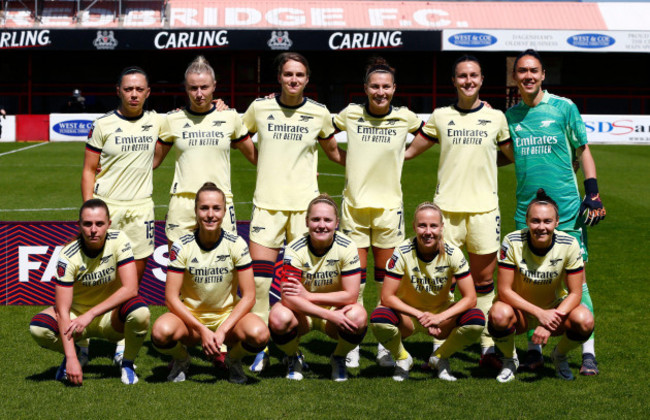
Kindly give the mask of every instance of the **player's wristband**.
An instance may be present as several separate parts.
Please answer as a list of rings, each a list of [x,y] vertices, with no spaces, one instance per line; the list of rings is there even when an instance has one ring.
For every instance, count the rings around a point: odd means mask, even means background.
[[[588,178],[590,179],[585,179],[584,182],[585,192],[587,196],[590,196],[598,194],[599,192],[598,186],[596,178]]]

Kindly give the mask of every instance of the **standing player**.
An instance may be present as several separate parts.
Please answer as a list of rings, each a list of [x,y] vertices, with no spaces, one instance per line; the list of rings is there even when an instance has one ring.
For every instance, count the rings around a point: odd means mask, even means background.
[[[487,314],[494,298],[494,286],[493,277],[496,266],[496,257],[500,241],[500,216],[498,200],[497,165],[497,152],[500,148],[508,156],[512,156],[506,119],[503,112],[486,107],[480,99],[479,94],[484,78],[480,64],[475,57],[466,55],[456,60],[452,70],[452,81],[457,91],[457,102],[453,105],[436,109],[423,129],[423,135],[417,136],[404,155],[407,160],[415,157],[437,142],[441,148],[434,202],[442,209],[446,240],[454,246],[466,248],[477,295],[477,307]],[[481,337],[481,366],[502,367],[494,352],[494,343],[485,329]],[[434,341],[434,351],[438,344]]]
[[[596,176],[596,166],[588,145],[585,127],[577,108],[570,100],[545,92],[541,87],[546,75],[540,55],[534,50],[526,50],[516,57],[512,73],[523,101],[508,110],[506,114],[513,143],[517,182],[517,207],[515,215],[516,229],[524,229],[526,221],[525,217],[527,205],[534,196],[538,188],[542,188],[557,201],[559,208],[559,229],[576,238],[581,246],[584,262],[588,261],[586,225],[593,226],[605,217],[605,210],[600,198]],[[595,355],[594,340],[593,336],[583,344],[583,358],[580,373],[584,375],[597,375],[598,371]],[[543,365],[540,347],[531,342],[526,362],[527,368],[533,370]],[[573,165],[575,155],[580,162],[584,176],[585,198],[581,200]],[[583,270],[582,303],[593,313],[593,307]]]
[[[375,57],[367,67],[364,80],[364,89],[368,100],[364,105],[350,104],[333,119],[336,130],[347,132],[347,156],[343,154],[346,167],[346,185],[343,193],[341,227],[342,231],[351,237],[358,248],[361,267],[361,285],[360,303],[363,303],[363,291],[366,279],[368,250],[371,246],[375,263],[374,278],[380,295],[387,261],[393,253],[394,247],[404,240],[404,226],[401,181],[404,151],[408,133],[418,134],[424,123],[417,115],[404,107],[392,107],[391,102],[396,89],[395,71],[382,57]],[[377,358],[378,363],[383,366],[395,366],[388,350],[379,344]],[[359,347],[348,355],[348,367],[359,367]]]
[[[429,364],[436,368],[440,379],[448,381],[457,380],[451,373],[448,357],[476,341],[485,327],[485,317],[482,311],[476,308],[476,294],[468,265],[461,251],[457,248],[446,243],[443,234],[444,223],[441,210],[433,203],[424,202],[415,209],[413,225],[417,237],[406,240],[397,247],[387,265],[387,270],[381,296],[381,304],[371,314],[371,328],[380,343],[389,349],[396,362],[393,380],[402,381],[408,378],[414,360],[402,345],[402,339],[421,332],[445,341],[429,359]],[[454,303],[450,291],[455,280],[463,298]]]
[[[116,91],[120,102],[118,108],[97,119],[90,130],[86,146],[81,183],[82,199],[85,201],[94,197],[102,199],[109,207],[115,227],[127,234],[131,241],[134,255],[138,281],[142,279],[148,258],[154,252],[154,205],[152,200],[153,182],[152,167],[156,142],[160,131],[162,117],[154,111],[144,111],[143,107],[150,93],[148,78],[144,70],[138,67],[128,67],[119,76]],[[114,363],[119,364],[123,356],[124,346],[119,342],[114,357]],[[87,356],[87,346],[81,349]]]
[[[55,279],[55,305],[46,309],[32,318],[30,325],[30,333],[39,346],[65,354],[63,361],[56,373],[56,380],[67,380],[76,386],[83,383],[82,361],[77,352],[75,341],[98,337],[112,341],[125,340],[125,348],[121,366],[121,381],[125,384],[136,384],[138,380],[133,363],[148,331],[150,312],[143,300],[138,295],[138,279],[132,251],[129,239],[122,231],[112,230],[109,210],[106,204],[98,199],[90,199],[83,204],[79,213],[80,232],[77,238],[65,246],[60,253]]]
[[[567,380],[574,379],[566,357],[566,353],[588,339],[594,328],[593,314],[580,303],[582,291],[581,287],[584,268],[580,246],[576,239],[562,231],[555,231],[559,222],[557,204],[541,188],[527,207],[526,218],[527,227],[507,235],[503,242],[500,255],[498,277],[498,301],[494,303],[489,315],[489,329],[505,358],[503,368],[497,378],[500,383],[513,380],[518,364],[514,339],[515,333],[519,334],[532,329],[532,341],[537,345],[545,345],[550,336],[562,335],[562,338],[553,351],[552,356],[558,377]],[[563,289],[565,284],[569,294]]]
[[[298,351],[300,337],[313,329],[321,331],[338,342],[330,360],[332,368],[332,379],[337,382],[347,380],[346,355],[363,340],[367,328],[367,315],[363,306],[357,302],[360,290],[359,258],[355,244],[344,234],[336,231],[339,222],[337,204],[326,194],[322,194],[310,201],[306,214],[307,234],[289,243],[286,248],[282,284],[282,300],[274,305],[269,316],[269,325],[274,342],[288,357],[288,379],[301,381],[303,361]]]
[[[331,115],[325,106],[303,96],[303,92],[309,80],[310,71],[308,62],[301,54],[290,52],[277,56],[278,81],[282,91],[277,97],[256,99],[249,107],[243,116],[243,121],[249,132],[258,134],[259,155],[255,193],[253,199],[254,206],[250,228],[250,249],[255,274],[256,302],[253,312],[268,321],[269,294],[274,272],[274,265],[283,244],[303,235],[307,231],[304,222],[307,205],[311,199],[318,195],[317,170],[317,144],[319,143],[330,159],[342,164],[335,138]],[[250,369],[260,373],[269,362],[268,351],[258,354]]]
[[[196,224],[194,205],[196,192],[205,181],[213,182],[225,193],[227,209],[222,228],[236,235],[236,222],[230,178],[230,147],[238,148],[246,158],[255,165],[257,161],[257,151],[238,115],[235,110],[218,111],[212,102],[216,83],[214,70],[203,56],[198,56],[188,67],[185,73],[185,88],[190,104],[189,108],[170,112],[164,122],[156,150],[153,166],[155,169],[162,162],[172,146],[176,146],[175,172],[170,191],[171,196],[166,223],[166,235],[170,244],[178,240],[182,236],[192,231]]]
[[[211,358],[220,357],[222,344],[230,348],[225,362],[229,369],[229,381],[235,383],[244,383],[248,380],[241,367],[241,357],[256,354],[265,347],[269,338],[268,329],[261,319],[250,312],[254,304],[255,294],[253,275],[248,247],[243,239],[221,228],[227,209],[225,194],[213,183],[207,182],[196,192],[195,213],[198,229],[192,233],[183,236],[171,246],[165,291],[166,303],[170,311],[157,319],[153,327],[152,338],[157,351],[173,356],[173,366],[167,380],[174,382],[185,381],[191,360],[186,347],[201,343],[205,354]]]

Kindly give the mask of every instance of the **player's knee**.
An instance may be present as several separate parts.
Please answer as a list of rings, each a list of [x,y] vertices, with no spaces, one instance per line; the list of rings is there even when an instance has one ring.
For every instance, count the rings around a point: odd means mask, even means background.
[[[59,334],[58,323],[51,315],[40,313],[35,315],[30,322],[30,333],[32,337],[38,345],[45,348],[49,348],[51,344],[57,340]]]
[[[502,302],[495,302],[492,306],[488,314],[489,322],[488,322],[491,327],[497,330],[503,330],[507,329],[511,322],[514,315],[512,308],[508,305]]]
[[[257,317],[256,318],[254,322],[250,322],[246,332],[246,342],[250,345],[256,347],[265,347],[268,342],[270,338],[269,328]]]
[[[594,330],[595,323],[594,318],[590,311],[586,307],[579,306],[571,313],[571,322],[572,326],[571,330],[580,335],[588,338]]]
[[[269,315],[269,328],[272,332],[280,334],[284,334],[288,332],[292,327],[294,323],[295,316],[292,311],[280,303],[277,303],[272,309]]]
[[[363,329],[367,326],[367,314],[363,306],[357,303],[347,313],[348,318],[358,326],[359,331]]]
[[[151,333],[153,344],[159,347],[164,346],[170,342],[174,336],[175,330],[170,322],[163,318],[159,318],[154,324]]]
[[[370,319],[371,324],[388,324],[398,326],[400,322],[399,318],[397,314],[393,309],[385,307],[377,307],[372,313]]]

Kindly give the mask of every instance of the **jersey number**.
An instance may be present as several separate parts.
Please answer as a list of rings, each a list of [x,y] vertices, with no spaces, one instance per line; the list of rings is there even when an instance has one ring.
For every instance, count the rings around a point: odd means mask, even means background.
[[[155,234],[155,223],[152,219],[151,221],[146,221],[144,222],[146,227],[146,239],[150,239],[154,238]]]

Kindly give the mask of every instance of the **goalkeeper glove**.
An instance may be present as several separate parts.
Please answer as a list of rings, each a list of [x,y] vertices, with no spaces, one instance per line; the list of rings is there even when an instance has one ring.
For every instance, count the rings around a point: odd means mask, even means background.
[[[584,181],[585,191],[585,196],[580,207],[579,213],[584,216],[584,223],[588,226],[595,226],[600,221],[605,219],[606,212],[599,195],[598,187],[596,178],[589,178]]]

